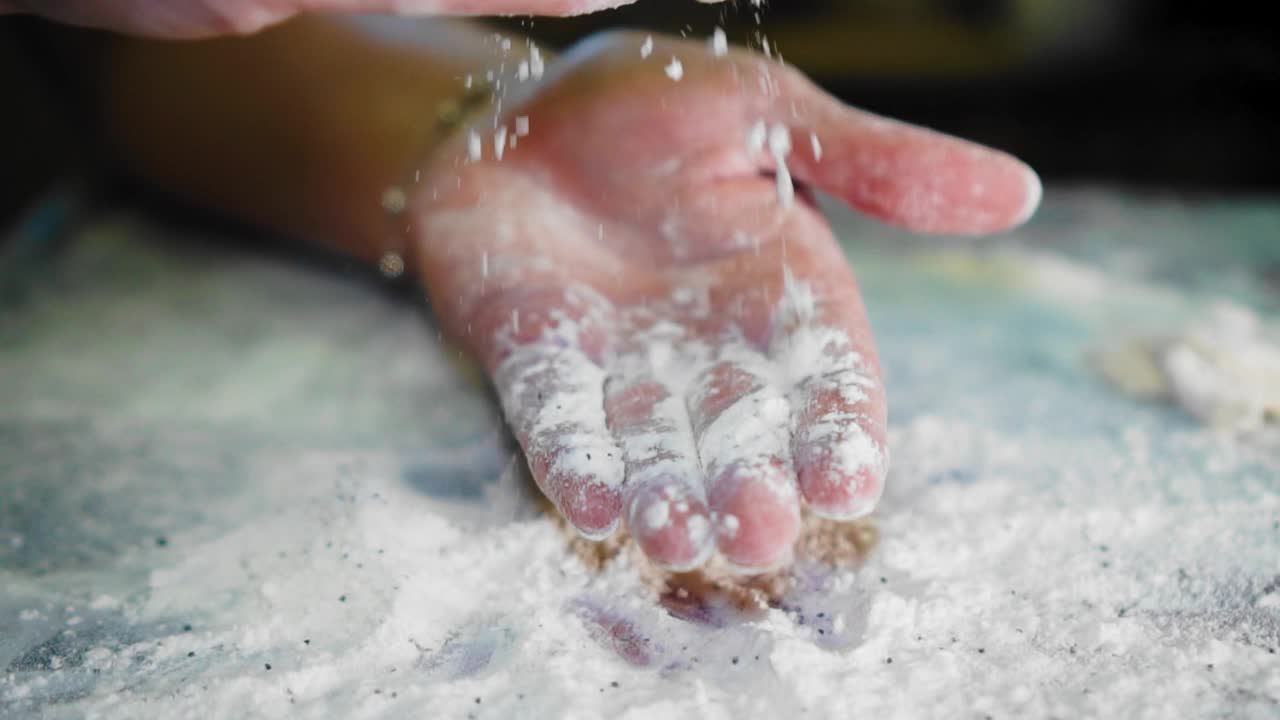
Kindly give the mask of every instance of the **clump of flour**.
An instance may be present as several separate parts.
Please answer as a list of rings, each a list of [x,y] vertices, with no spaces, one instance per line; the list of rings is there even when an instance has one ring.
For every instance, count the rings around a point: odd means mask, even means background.
[[[748,158],[756,158],[767,148],[774,167],[776,190],[779,204],[786,209],[793,205],[795,192],[792,177],[787,164],[787,157],[791,154],[792,147],[789,127],[780,123],[770,126],[761,118],[749,127],[745,141]],[[812,141],[815,157],[820,157],[821,150],[814,135]]]
[[[1095,366],[1112,383],[1138,397],[1174,400],[1190,413],[1211,426],[1240,434],[1250,434],[1275,428],[1280,422],[1280,345],[1252,311],[1236,305],[1220,303],[1204,317],[1191,323],[1180,332],[1169,336],[1129,340],[1097,353]]]
[[[785,125],[777,124],[770,128],[768,136],[768,146],[775,165],[777,193],[779,202],[784,208],[791,206],[794,200],[794,188],[786,160],[791,151],[790,131]]]
[[[682,63],[677,57],[672,57],[669,63],[665,66],[664,71],[669,78],[674,81],[680,81],[683,77],[684,72]]]
[[[710,43],[710,47],[714,56],[718,57],[722,57],[728,54],[728,43],[725,31],[721,28],[717,27],[714,31]]]

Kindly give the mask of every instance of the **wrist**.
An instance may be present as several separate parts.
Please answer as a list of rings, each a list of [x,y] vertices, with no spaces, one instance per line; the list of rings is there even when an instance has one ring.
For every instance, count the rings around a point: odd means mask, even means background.
[[[381,194],[380,203],[388,224],[387,241],[378,261],[379,270],[387,277],[398,277],[409,267],[419,267],[422,254],[418,252],[415,237],[415,225],[409,213],[418,209],[426,202],[439,196],[438,184],[439,172],[431,170],[442,165],[434,160],[445,148],[457,144],[458,135],[472,125],[476,116],[487,114],[494,103],[492,85],[486,81],[478,82],[469,74],[464,80],[462,92],[439,101],[432,112],[434,122],[424,149],[414,161],[411,176],[398,183],[387,186]],[[419,280],[425,280],[419,273]]]
[[[429,272],[431,235],[427,230],[432,216],[465,203],[484,187],[483,173],[468,172],[468,166],[479,166],[488,161],[503,160],[529,131],[530,121],[526,111],[530,99],[545,85],[554,56],[529,40],[512,38],[505,41],[492,33],[487,40],[498,43],[500,52],[491,64],[497,68],[466,74],[460,79],[457,93],[437,102],[433,111],[434,127],[431,138],[403,182],[389,187],[383,195],[383,209],[397,228],[380,264],[383,274],[394,275],[407,268],[413,270],[424,285]]]

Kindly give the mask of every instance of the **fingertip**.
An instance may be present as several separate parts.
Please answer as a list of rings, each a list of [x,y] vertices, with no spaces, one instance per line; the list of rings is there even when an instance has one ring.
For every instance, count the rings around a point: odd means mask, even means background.
[[[714,537],[706,505],[702,500],[681,494],[678,485],[653,485],[637,491],[628,501],[626,514],[628,531],[651,561],[665,570],[676,572],[691,570],[704,564],[714,549]]]
[[[823,462],[801,469],[799,476],[801,492],[810,510],[820,517],[840,521],[852,520],[871,514],[882,496],[885,484],[885,471],[876,464],[864,464],[850,470],[837,469],[830,463]]]
[[[810,510],[821,517],[836,520],[850,520],[867,515],[873,511],[883,493],[888,465],[888,454],[880,428],[883,424],[866,421],[850,423],[835,433],[814,435],[814,429],[831,424],[828,414],[809,421],[798,433],[798,442],[795,448],[798,483],[801,494]]]
[[[1024,202],[1022,207],[1013,222],[1013,226],[1020,226],[1029,220],[1034,215],[1040,204],[1043,194],[1043,185],[1037,173],[1028,164],[1017,161],[1023,174],[1024,182]]]
[[[775,464],[757,468],[732,467],[725,470],[715,484],[718,491],[712,497],[712,505],[717,515],[717,545],[722,556],[732,565],[745,572],[762,572],[776,567],[786,561],[800,530],[799,504],[794,489],[794,480],[786,469]]]
[[[1040,203],[1043,191],[1039,176],[1025,163],[1010,154],[958,140],[955,148],[969,148],[951,155],[951,162],[939,162],[936,175],[928,179],[915,181],[905,192],[916,199],[903,206],[915,209],[919,214],[906,213],[894,221],[919,232],[967,235],[974,236],[1004,231],[1020,226],[1033,216]]]
[[[831,99],[829,108],[814,125],[823,146],[821,161],[802,153],[795,158],[795,172],[803,179],[843,200],[846,204],[877,219],[920,233],[977,235],[1000,231],[1023,223],[1033,215],[1040,202],[1042,189],[1039,177],[1025,163],[1010,154],[977,143],[850,108]]]
[[[621,497],[617,489],[591,481],[582,481],[575,483],[566,483],[556,502],[557,507],[568,522],[583,536],[592,540],[602,540],[613,534],[619,522],[621,511]]]

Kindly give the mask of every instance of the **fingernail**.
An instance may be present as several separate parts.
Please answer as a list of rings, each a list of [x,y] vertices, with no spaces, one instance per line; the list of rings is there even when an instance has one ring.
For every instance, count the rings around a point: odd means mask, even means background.
[[[1033,216],[1041,201],[1043,190],[1041,180],[1033,169],[1022,163],[1024,178],[1024,205],[1016,217],[1015,225],[1020,225],[1026,222]]]

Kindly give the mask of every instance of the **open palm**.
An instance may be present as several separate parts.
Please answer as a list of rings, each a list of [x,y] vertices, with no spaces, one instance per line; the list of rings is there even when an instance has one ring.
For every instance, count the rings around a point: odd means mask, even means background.
[[[802,504],[825,518],[853,518],[871,512],[881,493],[888,462],[885,446],[886,407],[873,339],[854,277],[807,187],[817,187],[882,220],[923,232],[985,233],[1026,220],[1039,199],[1039,181],[1025,165],[1001,153],[845,107],[779,62],[743,52],[714,53],[704,44],[670,41],[651,46],[643,36],[620,34],[596,39],[558,62],[532,96],[465,132],[433,158],[417,187],[412,214],[420,268],[445,328],[485,363],[538,485],[569,522],[590,538],[605,538],[621,520],[652,561],[674,570],[698,566],[716,552],[744,570],[764,570],[785,561],[799,529]]]

